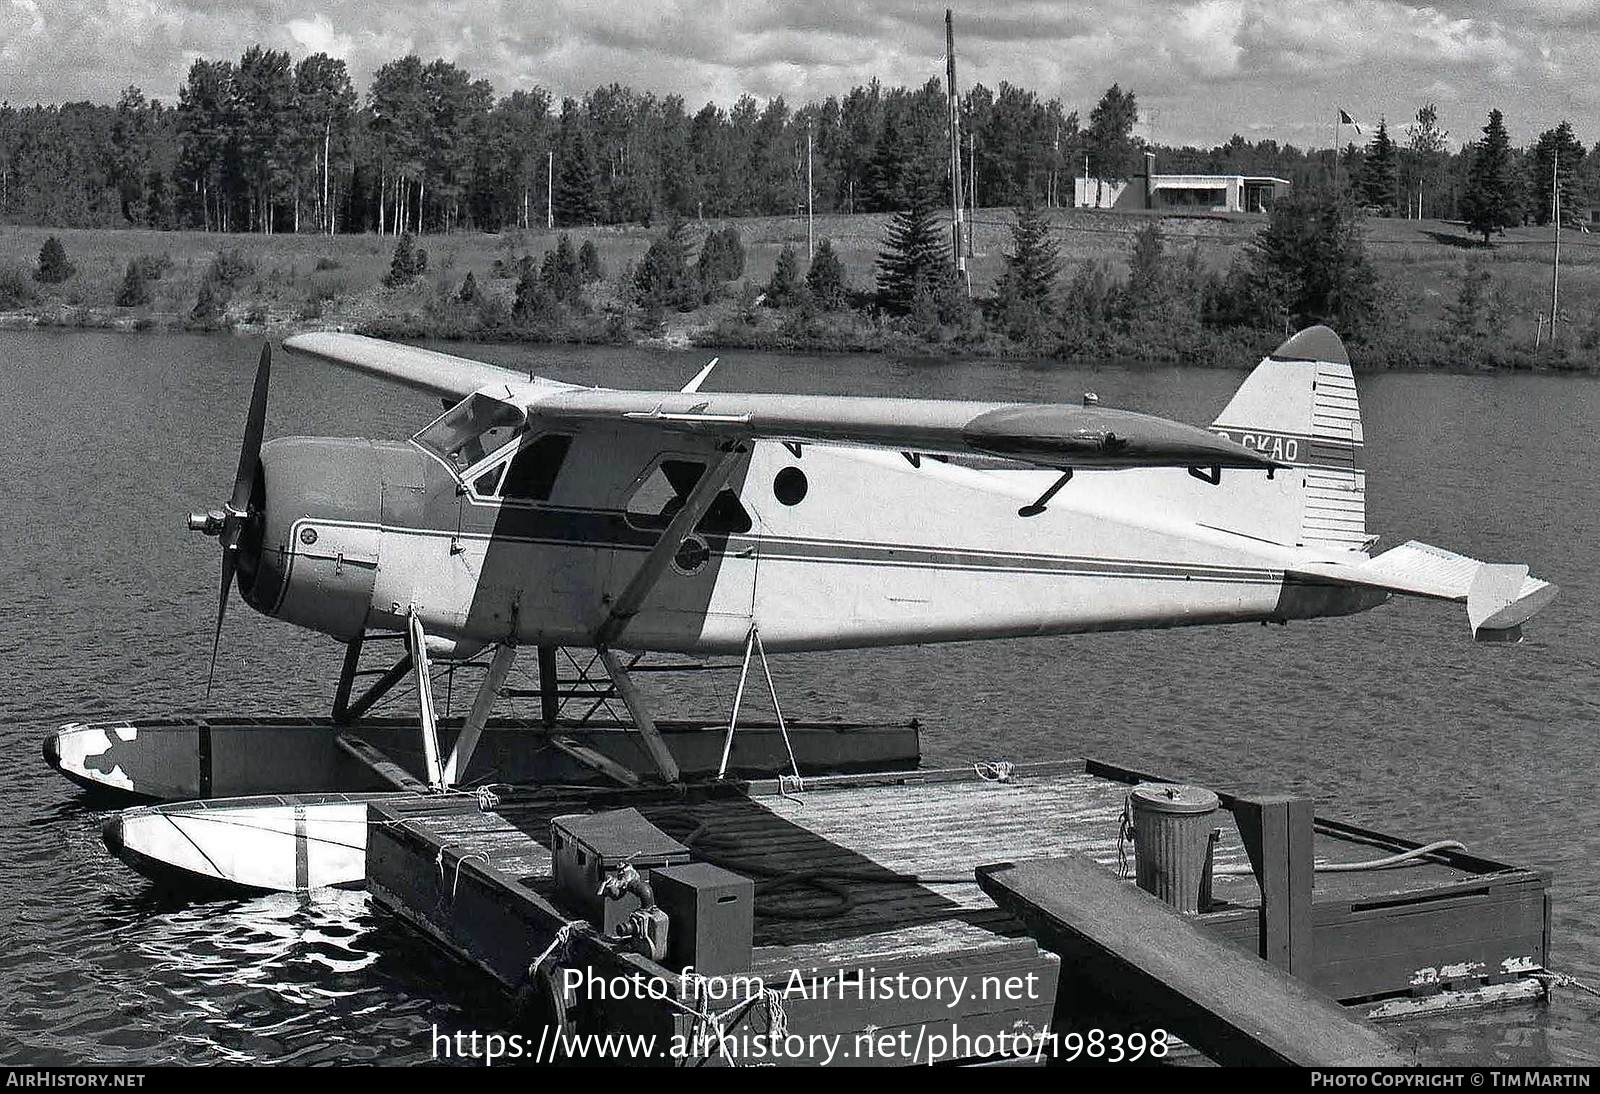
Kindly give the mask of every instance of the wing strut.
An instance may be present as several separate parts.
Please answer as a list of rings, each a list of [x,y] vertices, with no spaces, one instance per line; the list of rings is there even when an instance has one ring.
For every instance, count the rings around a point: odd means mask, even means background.
[[[683,541],[706,514],[746,450],[742,444],[734,444],[725,451],[720,460],[706,471],[691,490],[682,507],[672,519],[644,561],[620,594],[613,600],[608,615],[595,632],[595,646],[602,651],[616,643],[662,575]]]

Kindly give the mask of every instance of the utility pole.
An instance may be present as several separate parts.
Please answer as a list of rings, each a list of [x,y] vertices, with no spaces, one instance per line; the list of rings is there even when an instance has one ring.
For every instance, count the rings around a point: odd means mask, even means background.
[[[553,230],[553,148],[547,152],[547,209],[546,224],[547,230]]]
[[[970,260],[974,255],[973,241],[976,210],[978,178],[975,159],[976,141],[976,131],[968,133],[970,172],[967,179],[967,198],[968,220],[966,236],[966,255]]]
[[[806,147],[807,222],[808,242],[808,260],[814,256],[815,245],[813,211],[813,137],[808,123]]]
[[[956,85],[956,70],[952,10],[947,8],[945,16],[947,48],[947,77],[948,83],[950,160],[952,211],[952,252],[954,265],[964,278],[967,294],[971,295],[970,273],[963,252],[963,225],[959,111],[959,102]]]
[[[1561,225],[1560,218],[1559,163],[1559,149],[1555,149],[1552,170],[1552,218],[1554,225],[1554,244],[1549,328],[1551,345],[1555,343],[1559,296],[1559,273]]]
[[[334,232],[334,225],[330,203],[330,188],[329,163],[331,144],[331,115],[325,121],[325,129],[323,159],[323,208],[324,226],[328,235],[332,236]]]

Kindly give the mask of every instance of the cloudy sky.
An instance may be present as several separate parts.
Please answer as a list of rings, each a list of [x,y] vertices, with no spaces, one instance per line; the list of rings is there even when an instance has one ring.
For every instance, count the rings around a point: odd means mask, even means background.
[[[114,99],[130,82],[169,102],[194,57],[235,57],[250,43],[343,56],[362,91],[376,66],[409,52],[452,59],[504,92],[538,83],[564,96],[612,81],[684,96],[690,104],[783,94],[792,103],[843,92],[875,75],[887,83],[917,84],[943,71],[943,0],[768,0],[764,3],[717,0],[394,0],[0,0],[0,98],[19,103]],[[1084,115],[1113,80],[1136,91],[1142,110],[1140,134],[1163,143],[1218,143],[1234,133],[1326,147],[1338,105],[1365,123],[1384,115],[1398,130],[1426,100],[1436,102],[1453,144],[1475,136],[1490,106],[1499,106],[1519,143],[1568,116],[1586,144],[1600,139],[1600,4],[1593,0],[1438,0],[1429,6],[1386,0],[972,0],[955,6],[960,85],[1009,81],[1061,100]]]

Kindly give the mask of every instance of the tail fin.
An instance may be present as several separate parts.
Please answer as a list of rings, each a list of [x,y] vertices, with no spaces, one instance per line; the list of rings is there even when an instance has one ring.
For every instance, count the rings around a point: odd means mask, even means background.
[[[1365,474],[1361,461],[1363,438],[1358,399],[1347,352],[1338,336],[1326,326],[1312,326],[1286,340],[1255,368],[1211,428],[1236,442],[1267,453],[1292,469],[1282,473],[1297,477],[1304,488],[1293,495],[1298,505],[1273,515],[1279,542],[1359,552],[1371,544],[1365,525]]]

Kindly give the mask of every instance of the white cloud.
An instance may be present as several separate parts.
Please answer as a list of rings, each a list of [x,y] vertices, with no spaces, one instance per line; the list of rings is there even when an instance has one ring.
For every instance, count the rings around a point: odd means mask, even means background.
[[[614,80],[699,103],[783,94],[792,103],[839,93],[876,76],[886,84],[920,84],[944,70],[943,0],[771,0],[761,4],[723,0],[542,0],[349,0],[338,5],[292,0],[0,0],[0,97],[14,102],[113,99],[129,82],[171,102],[192,58],[235,57],[252,42],[303,54],[320,51],[344,57],[359,88],[381,64],[410,52],[454,60],[504,93],[538,83],[561,95],[577,95]],[[1106,86],[1118,81],[1160,116],[1159,139],[1215,143],[1236,131],[1314,143],[1337,104],[1372,118],[1406,119],[1426,100],[1438,102],[1448,128],[1470,136],[1491,105],[1503,108],[1518,140],[1567,115],[1588,141],[1600,137],[1600,92],[1589,90],[1600,56],[1600,7],[1591,0],[1320,0],[1296,3],[1262,0],[987,0],[955,9],[960,84],[1010,81],[1086,114]]]

